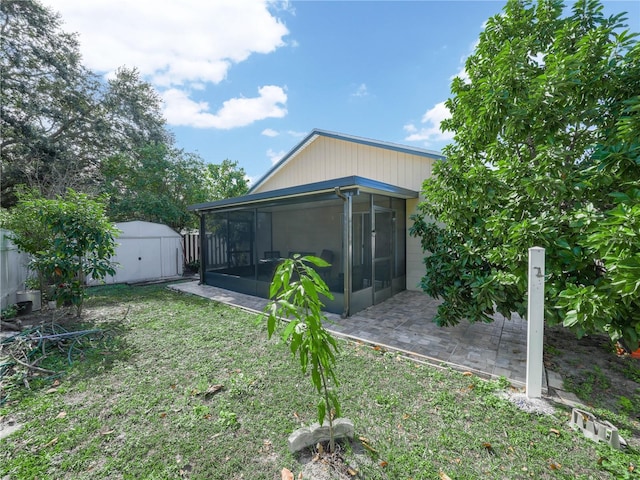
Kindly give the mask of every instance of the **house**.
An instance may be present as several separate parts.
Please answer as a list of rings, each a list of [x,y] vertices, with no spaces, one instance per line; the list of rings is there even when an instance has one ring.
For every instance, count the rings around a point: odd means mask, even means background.
[[[438,152],[315,129],[268,171],[244,196],[195,205],[188,208],[200,215],[201,243],[201,281],[206,284],[267,298],[273,273],[280,259],[298,253],[319,256],[332,265],[319,271],[335,298],[325,302],[326,310],[348,316],[406,289],[417,289],[424,270],[420,241],[408,235],[410,216],[416,209],[423,180],[431,176],[434,162],[445,159]]]

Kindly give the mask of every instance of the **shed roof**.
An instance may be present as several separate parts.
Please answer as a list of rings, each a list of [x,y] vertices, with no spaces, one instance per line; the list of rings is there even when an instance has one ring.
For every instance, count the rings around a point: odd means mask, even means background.
[[[181,238],[181,235],[167,225],[144,221],[130,221],[126,222],[119,222],[114,225],[122,232],[119,236],[119,238],[144,238],[167,237],[174,237]]]
[[[418,198],[418,192],[365,178],[356,176],[349,176],[340,178],[280,189],[245,195],[243,196],[189,206],[188,210],[197,212],[217,210],[263,204],[280,200],[323,194],[333,194],[338,199],[338,193],[353,192],[371,193],[387,195],[399,198]]]
[[[314,129],[300,142],[295,146],[261,178],[250,188],[249,193],[253,192],[262,184],[272,177],[290,161],[301,153],[312,143],[319,137],[326,137],[389,150],[437,159],[438,160],[444,160],[445,158],[442,154],[436,151],[415,147],[376,140],[324,130],[318,129]]]

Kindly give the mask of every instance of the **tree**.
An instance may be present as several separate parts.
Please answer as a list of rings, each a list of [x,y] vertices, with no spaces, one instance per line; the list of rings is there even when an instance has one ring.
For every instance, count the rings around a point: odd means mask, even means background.
[[[208,201],[212,201],[236,197],[246,194],[249,190],[248,183],[244,169],[238,166],[238,162],[226,159],[220,164],[207,164],[208,183],[210,192]]]
[[[320,295],[333,300],[333,295],[314,268],[330,266],[325,260],[314,256],[301,256],[296,254],[293,258],[284,260],[276,269],[270,288],[270,302],[265,309],[269,339],[274,334],[280,318],[287,319],[288,323],[281,334],[282,341],[288,343],[292,356],[298,356],[303,374],[311,367],[311,381],[321,398],[317,408],[317,418],[321,426],[328,417],[330,438],[329,443],[329,452],[335,452],[335,441],[333,425],[333,414],[340,417],[340,405],[336,395],[329,386],[331,381],[336,387],[338,383],[335,370],[336,359],[335,354],[338,350],[337,342],[322,324],[327,319],[322,312],[323,305]]]
[[[67,186],[82,188],[89,182],[99,152],[105,144],[103,133],[105,129],[97,97],[100,85],[96,77],[81,65],[77,36],[60,31],[60,17],[33,0],[7,0],[0,3],[0,35],[2,39],[0,61],[0,117],[2,162],[2,205],[12,205],[15,201],[14,189],[16,185],[23,184],[37,188],[50,195],[64,192]]]
[[[105,214],[106,197],[102,197],[95,200],[84,194],[69,189],[64,196],[59,196],[55,199],[44,199],[35,191],[26,191],[19,193],[18,203],[5,220],[4,227],[11,231],[10,237],[19,250],[28,253],[31,257],[30,267],[38,272],[42,283],[51,283],[55,290],[55,298],[58,303],[69,303],[76,307],[78,317],[82,312],[85,278],[90,277],[99,280],[116,273],[111,258],[115,253],[117,230]]]
[[[491,321],[493,312],[526,314],[527,249],[535,245],[546,248],[546,319],[551,323],[561,322],[579,335],[598,331],[636,343],[640,334],[640,215],[639,204],[640,160],[639,100],[640,84],[640,46],[625,28],[623,15],[603,17],[601,4],[594,0],[578,0],[568,15],[563,15],[564,5],[558,0],[523,1],[509,0],[501,14],[490,18],[475,50],[465,63],[469,81],[457,77],[452,83],[452,97],[446,102],[452,116],[441,127],[454,132],[454,142],[443,150],[448,159],[436,165],[433,176],[423,184],[424,197],[412,233],[422,238],[423,248],[431,253],[425,260],[427,270],[421,286],[427,293],[444,299],[435,320],[442,325],[452,325],[465,318],[471,321]]]
[[[221,165],[205,164],[199,156],[161,144],[139,148],[134,156],[122,155],[114,156],[102,162],[102,174],[104,178],[104,192],[110,196],[109,215],[114,221],[144,220],[167,224],[178,232],[184,229],[197,227],[197,218],[186,210],[189,205],[226,198],[243,194],[248,190],[244,170],[237,167],[237,163],[225,159]]]
[[[173,139],[166,129],[161,110],[161,99],[151,85],[141,79],[138,70],[123,68],[116,70],[114,78],[105,82],[82,65],[77,36],[61,31],[61,17],[33,0],[7,0],[0,3],[0,33],[2,40],[0,62],[0,146],[3,156],[1,185],[2,205],[10,208],[16,201],[15,191],[18,184],[36,188],[48,199],[63,194],[69,188],[90,193],[99,192],[103,180],[100,176],[100,164],[107,157],[124,154],[129,155],[148,145],[172,145]]]
[[[206,184],[206,169],[204,163],[198,156],[162,144],[150,145],[137,149],[134,155],[117,155],[104,160],[101,167],[104,180],[104,191],[110,198],[108,209],[109,217],[115,221],[143,220],[163,223],[178,231],[195,224],[196,218],[186,210],[189,205],[207,201],[209,191]]]
[[[116,146],[116,152],[133,152],[137,149],[152,145],[163,145],[172,146],[174,137],[166,130],[166,123],[162,111],[162,101],[159,95],[152,85],[142,79],[138,70],[121,67],[116,70],[113,78],[109,79],[102,99],[102,103],[112,129],[112,144]]]

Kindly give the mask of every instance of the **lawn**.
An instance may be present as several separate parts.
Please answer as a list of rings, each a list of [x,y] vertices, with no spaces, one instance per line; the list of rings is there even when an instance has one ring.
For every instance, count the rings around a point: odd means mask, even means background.
[[[103,328],[107,335],[86,340],[70,353],[67,348],[51,354],[39,364],[43,368],[66,371],[61,375],[30,379],[30,391],[5,379],[5,402],[0,408],[0,420],[17,422],[22,428],[0,442],[0,479],[258,479],[279,480],[285,466],[297,475],[303,470],[302,456],[288,452],[287,439],[292,430],[313,423],[318,397],[283,343],[267,339],[265,324],[256,324],[258,316],[200,298],[179,294],[158,285],[142,287],[114,286],[91,289],[82,324],[77,329]],[[639,478],[640,454],[636,451],[616,452],[604,444],[596,445],[568,427],[569,411],[558,407],[554,415],[527,414],[499,394],[509,388],[504,381],[487,382],[474,376],[420,364],[394,354],[341,340],[338,364],[343,415],[355,422],[356,442],[341,447],[345,460],[360,479],[599,478]]]

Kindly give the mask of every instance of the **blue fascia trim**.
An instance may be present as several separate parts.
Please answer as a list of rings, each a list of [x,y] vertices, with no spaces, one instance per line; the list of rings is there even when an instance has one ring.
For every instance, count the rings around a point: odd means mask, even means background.
[[[425,149],[370,139],[319,129],[313,129],[304,139],[295,146],[279,161],[271,168],[249,189],[249,193],[251,193],[301,149],[305,147],[310,142],[314,136],[322,136],[335,139],[342,140],[369,146],[391,150],[399,152],[422,156],[439,160],[446,160],[445,156],[438,152]]]
[[[189,206],[187,210],[197,212],[201,211],[212,210],[241,206],[246,206],[274,200],[300,196],[310,196],[321,193],[330,193],[337,188],[341,189],[383,194],[400,198],[418,198],[418,192],[362,177],[356,176],[349,176],[340,178],[258,193],[211,202],[197,204]]]

